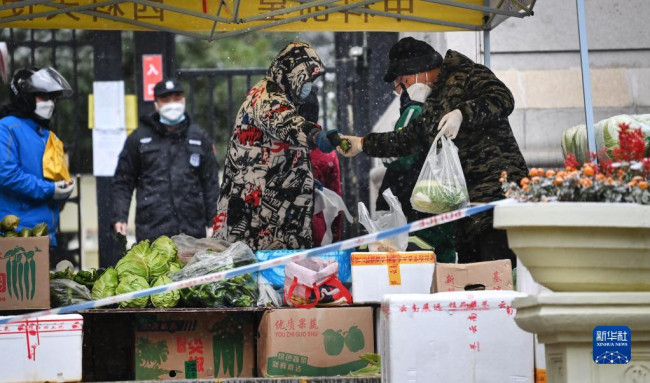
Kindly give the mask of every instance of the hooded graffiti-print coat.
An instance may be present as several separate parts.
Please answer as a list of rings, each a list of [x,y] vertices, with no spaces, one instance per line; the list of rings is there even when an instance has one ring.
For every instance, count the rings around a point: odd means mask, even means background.
[[[440,74],[432,86],[432,92],[427,98],[420,117],[401,130],[387,133],[373,133],[365,137],[363,147],[364,152],[375,157],[386,157],[403,156],[411,153],[415,150],[422,153],[418,169],[420,168],[434,138],[438,132],[437,127],[442,117],[456,108],[461,111],[463,118],[458,135],[454,140],[468,187],[470,202],[489,202],[504,198],[499,179],[502,171],[507,171],[511,180],[517,182],[527,174],[527,168],[507,118],[514,109],[514,100],[510,91],[487,67],[475,63],[460,53],[449,50],[444,58]],[[484,214],[469,218],[461,227],[460,240],[469,240],[482,231],[492,227],[492,214]],[[417,179],[419,171],[414,171],[411,175]]]
[[[314,147],[312,136],[318,127],[297,114],[296,101],[304,83],[311,82],[324,72],[324,66],[315,51],[306,43],[291,43],[278,54],[265,77],[250,90],[237,115],[234,130],[229,144],[217,213],[214,220],[214,237],[232,242],[244,240],[253,250],[285,248],[291,249],[310,248],[312,243],[311,221],[313,214],[313,178],[308,149]]]

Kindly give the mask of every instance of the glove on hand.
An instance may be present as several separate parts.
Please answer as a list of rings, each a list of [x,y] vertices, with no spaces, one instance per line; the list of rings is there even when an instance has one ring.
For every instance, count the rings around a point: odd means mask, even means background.
[[[54,182],[54,194],[53,198],[56,200],[62,200],[66,199],[70,196],[73,191],[75,186],[72,180],[68,185],[68,181],[63,180]]]
[[[314,178],[314,189],[323,190],[323,185],[318,179]]]
[[[444,115],[439,123],[438,128],[439,134],[443,135],[451,139],[455,139],[458,133],[463,119],[462,114],[459,109],[454,109],[454,110]]]
[[[314,136],[314,142],[320,150],[324,153],[329,153],[335,150],[335,146],[329,140],[328,136],[333,135],[338,135],[338,130],[329,130],[326,132],[319,130]]]

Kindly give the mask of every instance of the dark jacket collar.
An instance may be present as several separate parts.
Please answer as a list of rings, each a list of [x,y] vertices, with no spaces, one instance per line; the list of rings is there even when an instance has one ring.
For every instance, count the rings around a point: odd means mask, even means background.
[[[185,137],[191,123],[190,116],[185,112],[185,120],[179,124],[177,128],[170,132],[160,121],[160,116],[156,111],[152,114],[140,117],[140,121],[143,125],[148,127],[155,132],[160,135],[164,137],[177,138],[181,138]]]

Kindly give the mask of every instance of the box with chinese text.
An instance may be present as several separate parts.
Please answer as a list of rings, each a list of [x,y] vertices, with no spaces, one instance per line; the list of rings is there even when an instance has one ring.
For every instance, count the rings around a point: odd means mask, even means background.
[[[517,272],[517,277],[516,290],[530,295],[538,295],[544,293],[549,293],[553,292],[535,281],[529,271],[519,259],[516,268]],[[539,342],[536,334],[535,336],[534,352],[535,354],[535,365],[536,383],[546,383],[546,373],[545,345]]]
[[[412,252],[355,252],[351,254],[352,292],[353,303],[380,303],[384,294],[413,293],[428,293],[430,288],[435,267],[435,254],[431,251],[416,251]]]
[[[0,238],[0,310],[46,309],[50,307],[49,264],[49,237],[22,237]]]
[[[192,379],[227,377],[253,377],[255,368],[254,351],[254,316],[250,313],[227,313],[205,312],[183,313],[140,314],[136,318],[135,351],[135,380]]]
[[[509,260],[495,260],[482,262],[462,264],[450,264],[438,263],[434,272],[433,281],[434,282],[431,286],[431,292],[459,291],[472,290],[514,290],[511,261]]]
[[[384,296],[380,311],[380,328],[382,340],[382,382],[396,383],[417,381],[478,383],[483,382],[508,382],[533,383],[533,334],[521,330],[514,321],[515,311],[511,306],[513,298],[527,295],[512,291],[470,291],[464,292],[445,292],[433,294],[405,294]]]
[[[80,315],[74,314],[68,315],[50,315],[24,321],[14,322],[0,325],[0,365],[4,366],[0,380],[7,382],[82,381],[82,353],[83,319]]]
[[[345,375],[368,365],[358,356],[374,352],[373,312],[371,307],[330,307],[328,308],[296,309],[276,309],[265,312],[260,323],[258,334],[258,376],[326,376]]]

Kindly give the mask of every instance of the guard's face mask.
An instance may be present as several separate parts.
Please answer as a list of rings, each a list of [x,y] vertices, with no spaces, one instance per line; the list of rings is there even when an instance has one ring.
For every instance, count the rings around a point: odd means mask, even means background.
[[[167,125],[175,125],[183,121],[185,117],[184,115],[185,111],[185,104],[182,102],[170,102],[158,107],[158,111],[161,118],[161,122]]]
[[[36,102],[36,106],[34,112],[36,115],[46,120],[49,120],[52,116],[54,111],[55,105],[54,101],[50,100],[46,100],[48,101],[42,101]]]

